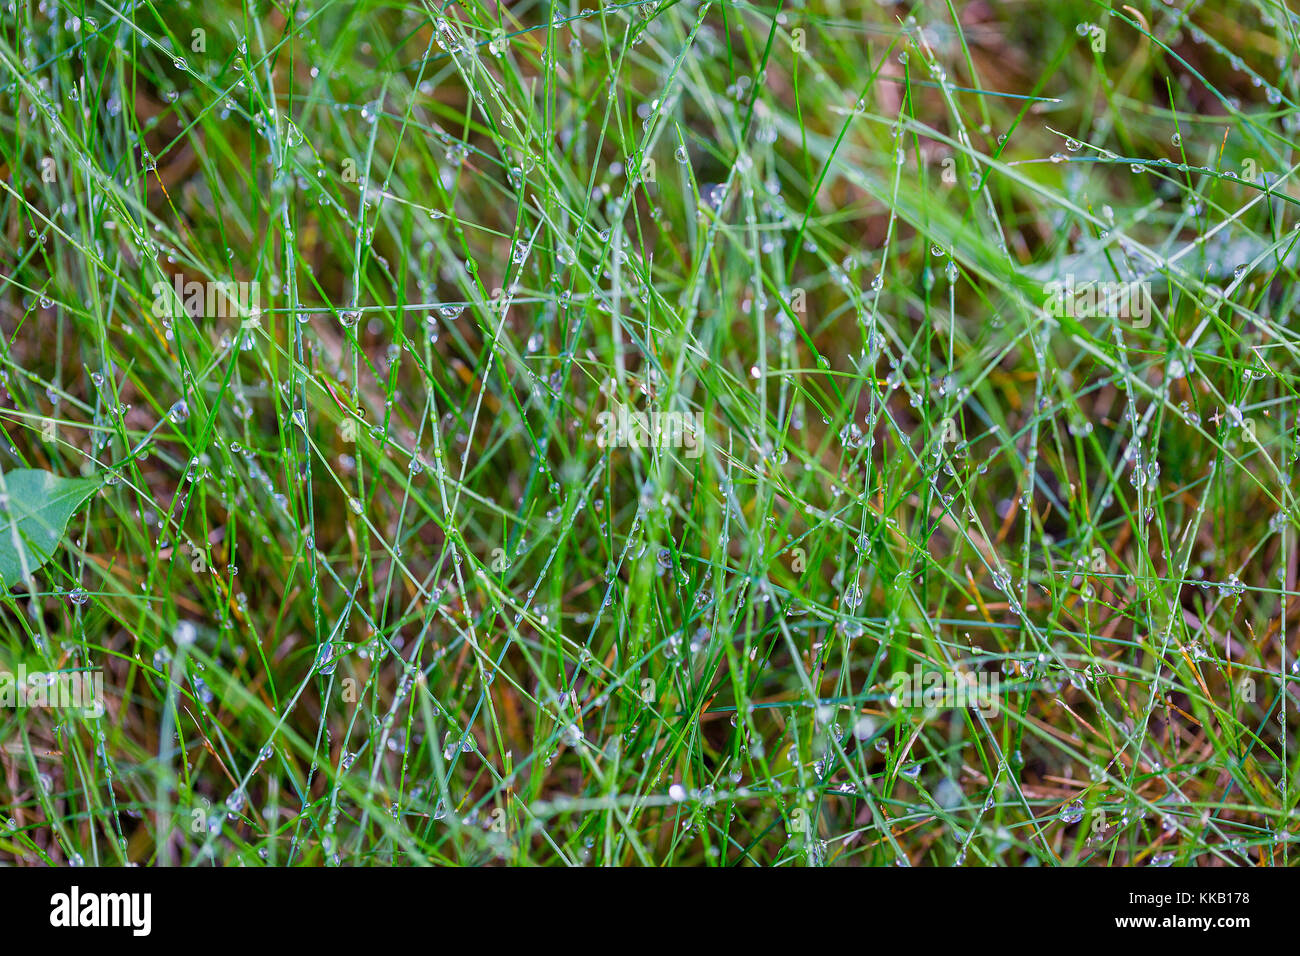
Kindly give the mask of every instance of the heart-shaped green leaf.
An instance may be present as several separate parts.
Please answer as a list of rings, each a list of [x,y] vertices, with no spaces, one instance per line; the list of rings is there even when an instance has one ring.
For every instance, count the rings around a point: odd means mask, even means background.
[[[103,483],[97,478],[62,478],[44,470],[24,469],[0,474],[0,581],[6,588],[17,584],[44,564],[56,550],[69,518]]]

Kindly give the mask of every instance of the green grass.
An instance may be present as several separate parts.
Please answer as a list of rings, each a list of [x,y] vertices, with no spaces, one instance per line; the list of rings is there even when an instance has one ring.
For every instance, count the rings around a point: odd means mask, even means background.
[[[101,672],[106,714],[0,707],[0,863],[41,864],[982,865],[1288,865],[1296,826],[1297,457],[1296,333],[1300,18],[1278,3],[1117,4],[654,3],[639,5],[149,2],[58,2],[0,9],[0,467],[103,479],[48,565],[0,597],[0,669]],[[1112,314],[1047,315],[1045,283],[1065,278],[1150,283],[1150,323]],[[603,413],[618,407],[700,417],[699,446],[635,448],[598,442]],[[892,676],[919,667],[998,680],[997,709],[906,706]],[[181,282],[253,282],[259,302],[242,314],[223,298],[171,313],[169,287]]]

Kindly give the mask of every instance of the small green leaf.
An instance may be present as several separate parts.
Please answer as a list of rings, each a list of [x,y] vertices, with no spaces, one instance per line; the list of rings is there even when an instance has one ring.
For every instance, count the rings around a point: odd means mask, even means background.
[[[76,511],[103,483],[97,478],[62,478],[44,470],[24,469],[0,474],[0,582],[8,588],[22,581],[45,563],[57,547],[68,521]]]

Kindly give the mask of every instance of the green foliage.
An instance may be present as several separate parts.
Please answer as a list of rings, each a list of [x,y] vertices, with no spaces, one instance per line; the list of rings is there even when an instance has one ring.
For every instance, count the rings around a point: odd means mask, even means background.
[[[60,542],[67,523],[81,506],[102,484],[96,479],[68,479],[37,469],[22,469],[0,474],[0,501],[4,506],[0,511],[0,582],[11,586],[24,581],[49,560]]]
[[[111,475],[70,548],[33,550],[35,588],[0,595],[0,659],[103,675],[104,717],[0,708],[0,861],[98,864],[929,865],[1289,865],[1297,798],[1296,638],[1297,260],[1300,19],[1276,3],[1126,4],[628,3],[620,5],[158,2],[18,4],[0,20],[0,468]]]

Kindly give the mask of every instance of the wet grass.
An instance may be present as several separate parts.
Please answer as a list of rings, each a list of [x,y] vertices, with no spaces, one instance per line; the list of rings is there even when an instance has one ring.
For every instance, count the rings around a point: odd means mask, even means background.
[[[0,708],[0,861],[39,864],[991,865],[1287,865],[1295,826],[1296,459],[1296,167],[1298,18],[1276,3],[1116,5],[647,3],[600,6],[177,2],[16,4],[0,10],[0,430],[0,465],[104,480],[50,564],[0,597],[0,666],[101,673],[106,713]],[[1049,282],[1141,287],[1147,309],[1045,309]],[[602,415],[623,407],[686,424],[681,441],[609,443]],[[983,699],[912,698],[895,674],[969,674]]]

